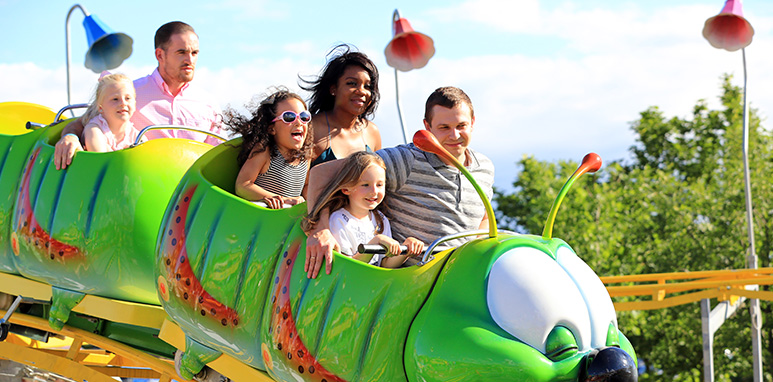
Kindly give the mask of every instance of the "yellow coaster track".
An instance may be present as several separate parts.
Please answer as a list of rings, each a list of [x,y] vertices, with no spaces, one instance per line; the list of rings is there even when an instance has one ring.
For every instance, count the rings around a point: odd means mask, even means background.
[[[643,310],[661,309],[695,302],[705,299],[716,298],[720,301],[734,301],[740,297],[744,297],[769,301],[773,301],[773,292],[747,289],[749,285],[773,285],[773,268],[752,269],[682,272],[600,277],[613,300],[616,311]]]

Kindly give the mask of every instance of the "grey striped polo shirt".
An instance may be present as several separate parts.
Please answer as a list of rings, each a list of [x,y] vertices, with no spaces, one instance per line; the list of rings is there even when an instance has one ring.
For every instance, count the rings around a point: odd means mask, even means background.
[[[377,150],[386,164],[387,202],[391,211],[390,221],[394,239],[400,242],[411,236],[423,241],[427,246],[436,239],[449,234],[478,229],[485,214],[485,207],[470,182],[454,167],[444,164],[437,155],[423,151],[412,144]],[[490,201],[493,193],[494,167],[490,159],[480,153],[467,149],[472,163],[467,167]],[[444,246],[458,246],[470,239],[459,239],[442,244]]]

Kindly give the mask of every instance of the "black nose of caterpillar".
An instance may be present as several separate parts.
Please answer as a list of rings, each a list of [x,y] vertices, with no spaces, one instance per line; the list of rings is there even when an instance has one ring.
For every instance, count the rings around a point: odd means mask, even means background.
[[[621,349],[616,347],[606,347],[592,350],[586,357],[582,364],[578,381],[583,382],[638,382],[638,377],[636,363],[628,353]]]

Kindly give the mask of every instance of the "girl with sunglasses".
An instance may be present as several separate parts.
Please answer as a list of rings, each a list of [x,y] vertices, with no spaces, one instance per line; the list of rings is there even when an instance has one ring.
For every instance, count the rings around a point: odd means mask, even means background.
[[[295,205],[305,201],[302,194],[307,174],[312,145],[309,129],[311,115],[301,97],[285,88],[280,88],[263,100],[255,107],[254,103],[246,105],[252,116],[243,116],[231,108],[224,113],[224,118],[227,129],[243,136],[243,142],[237,160],[241,167],[235,183],[235,190],[237,195],[248,200],[265,202],[268,207],[274,209],[282,208],[284,204]]]

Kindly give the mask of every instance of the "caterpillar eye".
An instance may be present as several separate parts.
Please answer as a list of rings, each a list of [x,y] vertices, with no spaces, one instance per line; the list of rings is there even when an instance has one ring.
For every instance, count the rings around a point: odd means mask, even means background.
[[[563,247],[556,252],[556,260],[543,251],[530,247],[521,247],[510,250],[497,259],[491,267],[487,288],[487,304],[492,318],[503,330],[545,354],[562,359],[578,351],[586,351],[592,347],[604,346],[607,341],[610,323],[616,328],[616,322],[614,308],[602,283],[590,269],[571,249]]]
[[[573,333],[580,350],[590,348],[590,320],[582,297],[571,279],[556,261],[546,253],[531,247],[518,247],[507,252],[497,259],[491,267],[487,289],[487,300],[490,313],[495,322],[503,329],[515,337],[545,354],[547,353],[547,341],[549,333],[560,324]]]
[[[607,345],[611,325],[617,333],[617,322],[615,309],[608,292],[604,285],[594,271],[568,247],[560,247],[556,253],[558,262],[567,274],[573,281],[582,296],[591,321],[592,332],[591,345],[596,348]]]

